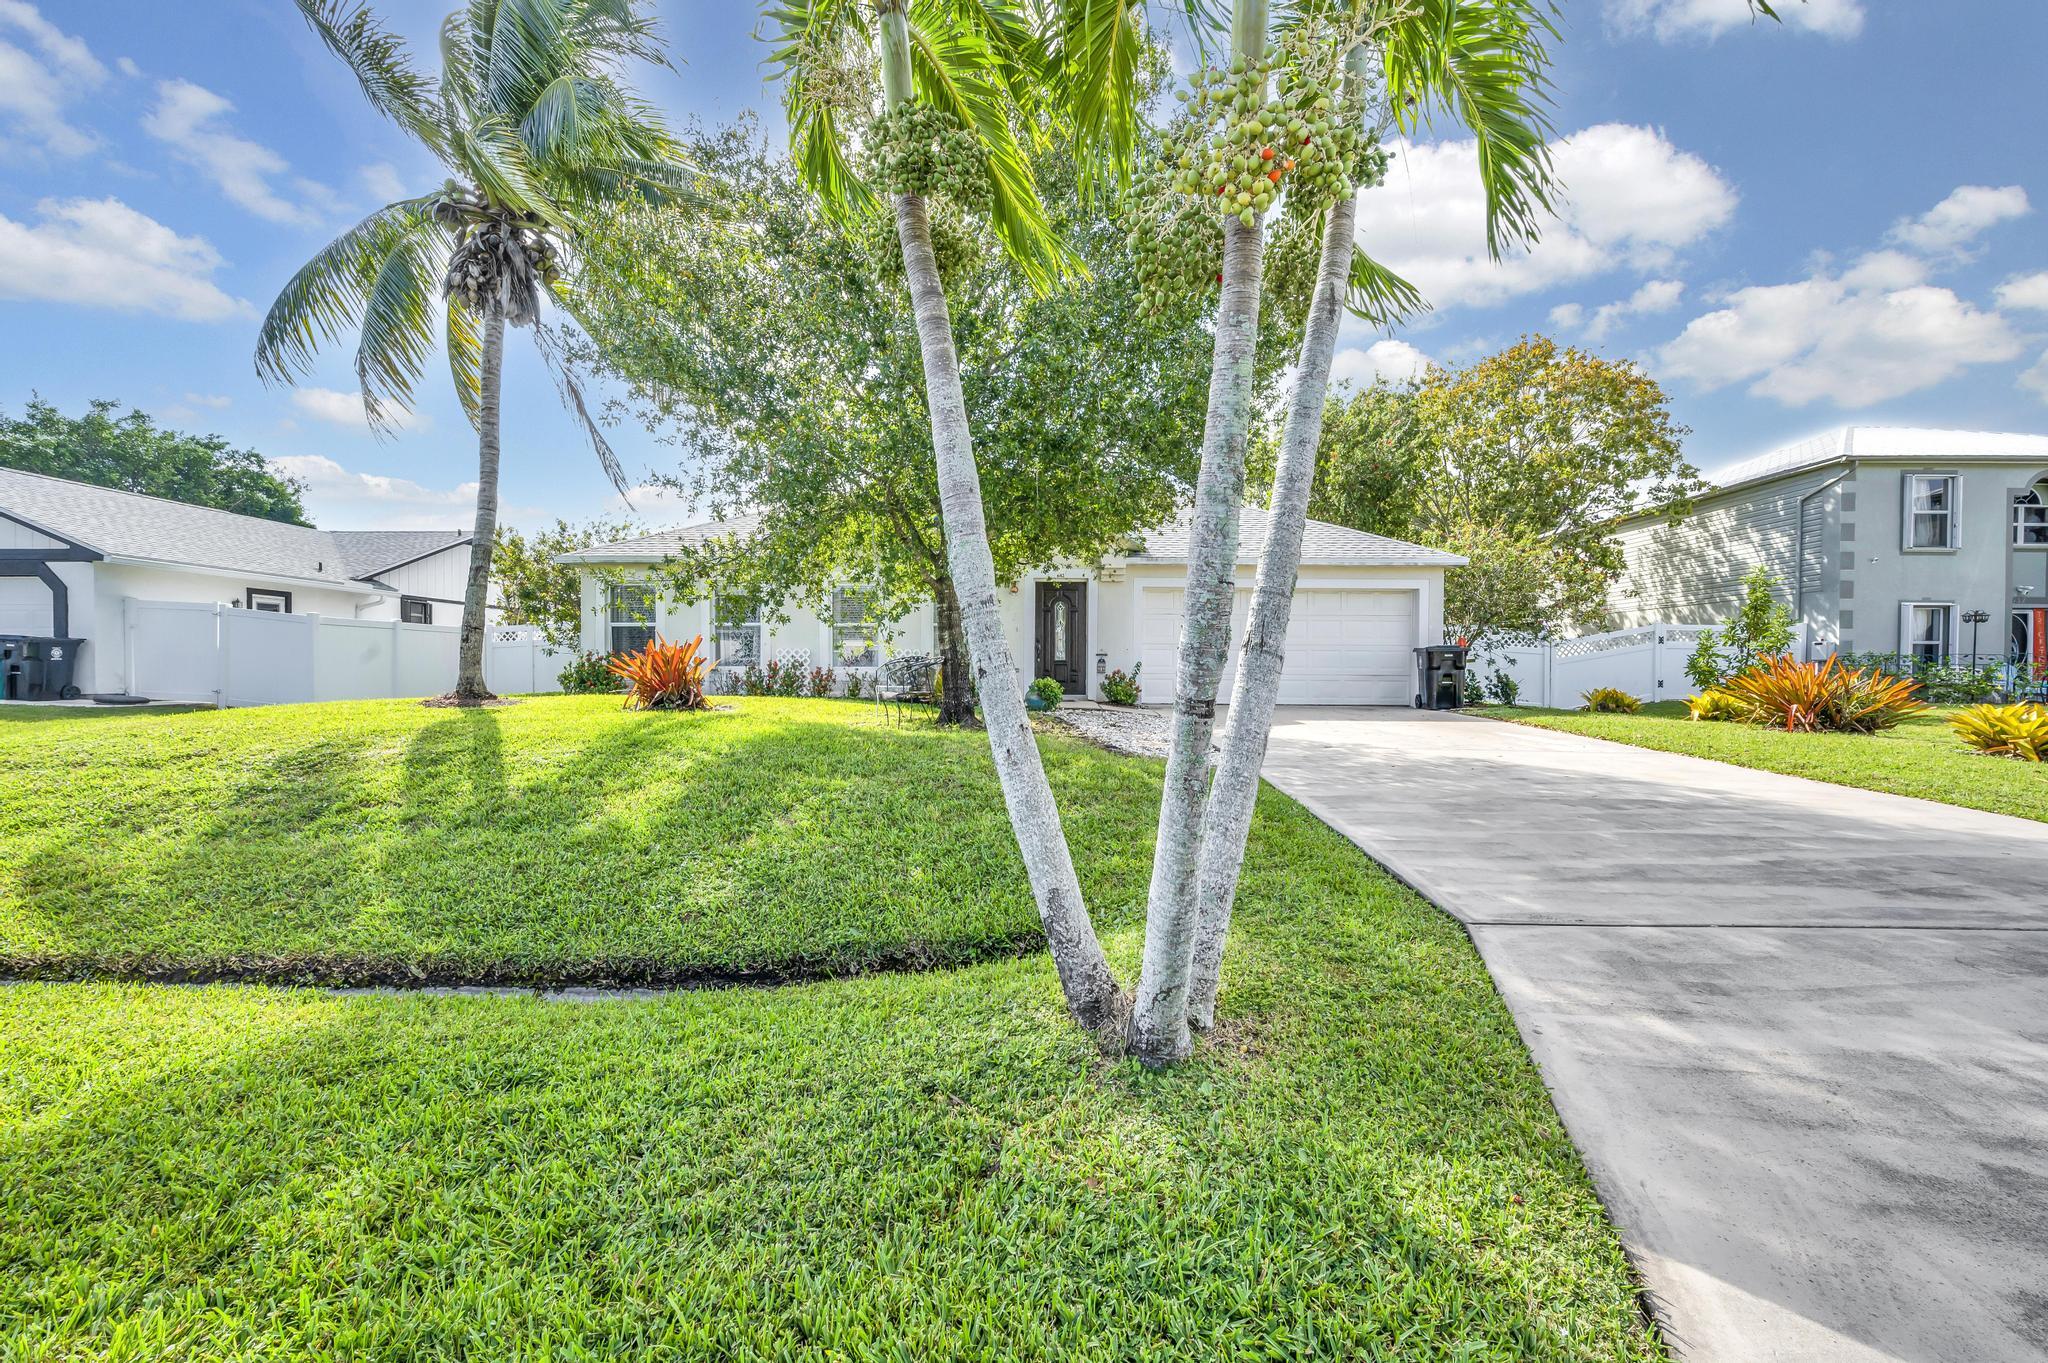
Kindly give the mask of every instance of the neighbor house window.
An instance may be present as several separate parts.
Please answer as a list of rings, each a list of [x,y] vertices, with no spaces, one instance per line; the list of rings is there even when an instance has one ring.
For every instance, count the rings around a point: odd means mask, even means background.
[[[759,663],[762,658],[762,631],[759,602],[753,598],[720,593],[714,597],[715,645],[714,661],[717,665],[742,667]]]
[[[878,655],[872,593],[842,589],[832,592],[832,643],[837,665],[844,667],[872,667],[877,663]]]
[[[2037,488],[2015,496],[2013,504],[2013,544],[2024,547],[2048,547],[2048,503]]]
[[[1906,477],[1907,514],[1906,545],[1907,549],[1950,549],[1956,547],[1956,523],[1955,514],[1958,479],[1953,475],[1915,475]]]
[[[651,587],[641,584],[612,584],[607,589],[607,614],[610,652],[614,654],[637,651],[652,641],[655,635],[656,594]]]
[[[431,602],[420,598],[402,596],[400,606],[400,618],[403,623],[423,625],[431,625],[433,621],[433,607]]]
[[[252,588],[246,590],[244,599],[246,606],[249,610],[273,613],[290,613],[292,609],[292,593],[285,591]]]
[[[1949,604],[1925,603],[1909,603],[1902,607],[1904,642],[1903,652],[1917,660],[1937,663],[1945,661],[1952,652],[1954,606]]]

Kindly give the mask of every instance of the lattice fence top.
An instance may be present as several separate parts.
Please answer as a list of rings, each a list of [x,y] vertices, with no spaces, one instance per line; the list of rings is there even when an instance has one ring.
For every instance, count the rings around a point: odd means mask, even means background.
[[[1657,632],[1655,626],[1600,634],[1559,641],[1553,645],[1553,657],[1560,662],[1633,648],[1650,646],[1656,642]]]

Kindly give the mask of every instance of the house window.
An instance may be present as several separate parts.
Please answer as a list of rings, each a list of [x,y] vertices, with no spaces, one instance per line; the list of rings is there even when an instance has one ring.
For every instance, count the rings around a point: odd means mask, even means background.
[[[433,607],[430,601],[414,597],[401,597],[400,608],[400,621],[408,624],[429,625],[433,623]]]
[[[1956,547],[1955,512],[1958,479],[1953,475],[1914,475],[1906,477],[1907,512],[1906,549],[1951,549]]]
[[[878,655],[872,593],[856,590],[838,589],[832,594],[832,644],[838,667],[875,667]]]
[[[610,653],[616,654],[637,651],[652,641],[655,635],[656,595],[651,587],[641,584],[612,584],[607,589],[607,615]]]
[[[2013,503],[2013,544],[2022,547],[2048,547],[2048,505],[2037,487],[2015,497]]]
[[[286,591],[250,588],[245,591],[244,602],[248,610],[272,613],[292,613],[292,594]]]
[[[1908,603],[1902,607],[1904,646],[1901,651],[1918,661],[1937,663],[1946,661],[1952,652],[1954,607],[1950,604],[1934,603]]]
[[[749,597],[719,594],[714,596],[715,647],[714,660],[715,665],[743,667],[759,663],[762,657],[762,631],[758,601]]]

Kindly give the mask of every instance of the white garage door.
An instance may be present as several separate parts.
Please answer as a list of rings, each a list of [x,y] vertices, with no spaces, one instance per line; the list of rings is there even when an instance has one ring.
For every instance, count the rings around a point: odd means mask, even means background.
[[[1414,693],[1412,648],[1417,644],[1417,601],[1413,590],[1374,590],[1304,586],[1297,588],[1290,624],[1280,696],[1282,704],[1408,705]],[[1146,587],[1141,594],[1139,628],[1145,699],[1156,704],[1170,701],[1176,675],[1183,591],[1177,587]],[[1234,680],[1234,661],[1242,641],[1250,592],[1240,590],[1233,616],[1232,662],[1227,667],[1218,698],[1227,699]]]

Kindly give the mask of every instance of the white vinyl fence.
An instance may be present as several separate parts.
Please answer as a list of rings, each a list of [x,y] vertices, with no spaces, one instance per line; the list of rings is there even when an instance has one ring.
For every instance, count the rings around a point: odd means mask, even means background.
[[[1585,693],[1599,687],[1616,687],[1646,702],[1685,699],[1697,693],[1686,675],[1685,664],[1708,626],[1660,623],[1529,646],[1479,646],[1468,663],[1467,690],[1469,697],[1496,669],[1509,674],[1520,685],[1517,704],[1570,709],[1580,705]],[[1793,646],[1794,656],[1803,656],[1803,633]]]
[[[232,706],[437,695],[454,688],[458,667],[459,630],[455,627],[244,610],[217,604],[149,601],[124,599],[127,690],[159,700]],[[509,694],[559,690],[558,674],[572,655],[549,648],[532,628],[496,625],[486,632],[485,681],[494,692]]]

